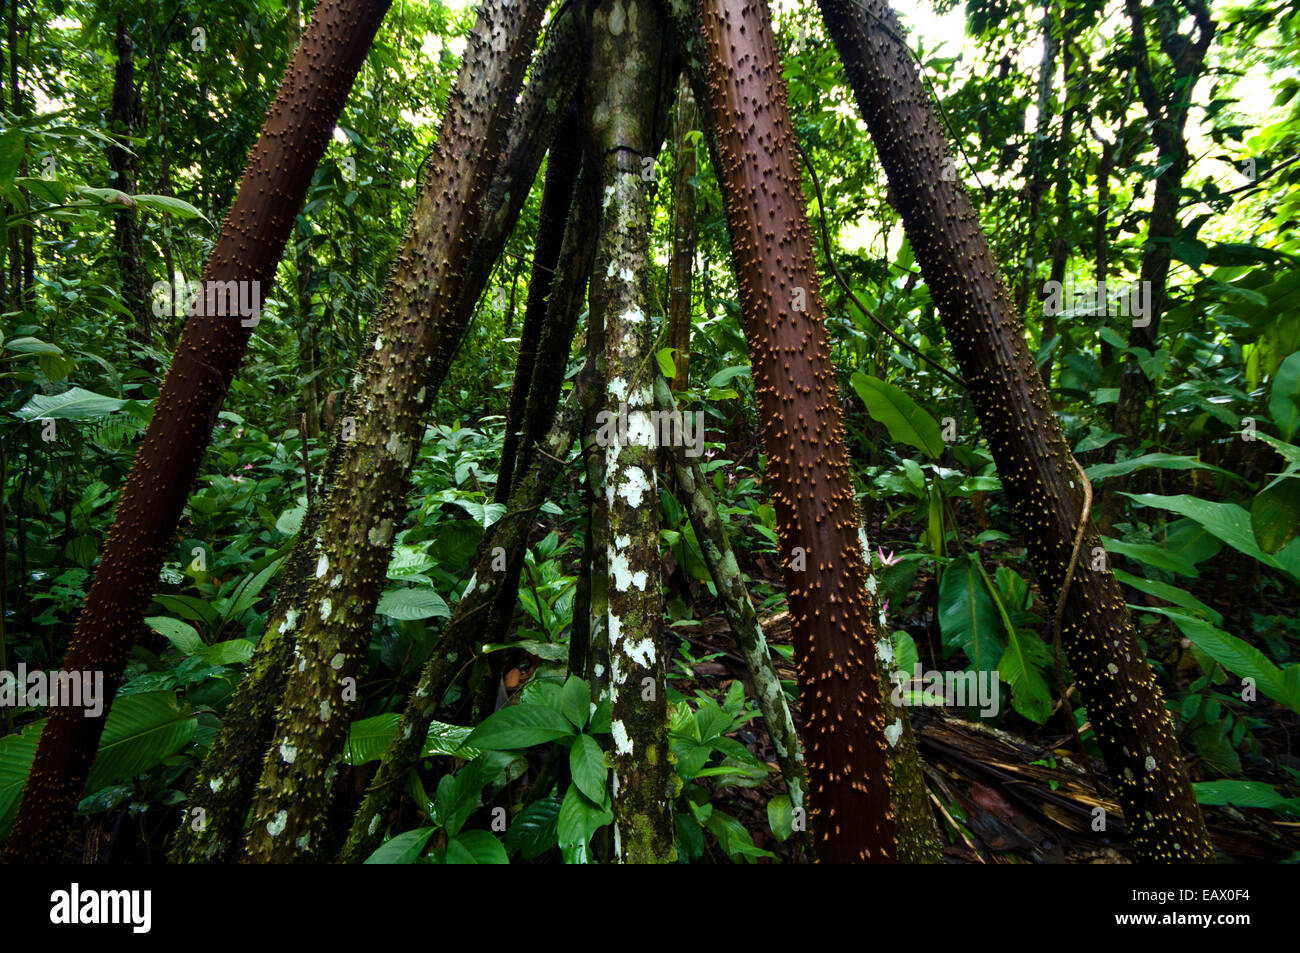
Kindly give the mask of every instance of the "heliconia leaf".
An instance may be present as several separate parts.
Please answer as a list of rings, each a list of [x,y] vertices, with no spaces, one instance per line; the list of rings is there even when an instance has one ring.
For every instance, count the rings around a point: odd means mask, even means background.
[[[199,724],[193,709],[171,692],[153,692],[121,696],[115,699],[107,717],[97,756],[87,782],[87,793],[112,782],[127,780],[148,770],[185,746],[193,736]]]
[[[944,569],[939,592],[939,622],[944,644],[962,649],[975,671],[995,671],[1006,649],[1001,634],[1002,627],[995,603],[990,595],[981,573],[972,556],[961,556]]]

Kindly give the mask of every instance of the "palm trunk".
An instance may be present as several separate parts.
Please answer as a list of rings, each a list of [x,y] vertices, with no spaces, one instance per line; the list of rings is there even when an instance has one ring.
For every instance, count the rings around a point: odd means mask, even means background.
[[[773,488],[800,679],[814,839],[819,858],[831,862],[889,862],[896,859],[895,820],[891,805],[886,720],[875,657],[876,620],[871,617],[860,541],[858,508],[843,434],[840,407],[787,100],[766,3],[743,0],[704,0],[700,5],[708,79],[707,89],[696,88],[697,102],[708,101],[716,133],[718,170],[746,327],[768,465],[766,476]]]
[[[940,174],[950,151],[919,75],[904,44],[897,19],[885,0],[819,0],[824,20],[842,58],[861,113],[876,144],[900,214],[958,360],[1048,604],[1055,604],[1065,583],[1085,499],[1082,473],[1070,453],[1024,339],[1024,330],[963,185]],[[1069,589],[1062,636],[1100,745],[1118,787],[1133,845],[1146,860],[1208,861],[1212,849],[1164,700],[1143,653],[1116,580],[1108,568],[1092,569],[1087,554],[1101,549],[1100,537],[1090,528],[1082,535],[1082,559]]]

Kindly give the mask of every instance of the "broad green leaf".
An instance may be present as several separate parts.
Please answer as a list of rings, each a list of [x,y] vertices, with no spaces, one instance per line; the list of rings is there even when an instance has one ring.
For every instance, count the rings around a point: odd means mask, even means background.
[[[557,833],[558,819],[563,799],[559,796],[548,796],[537,801],[525,808],[513,821],[505,839],[506,849],[512,853],[517,852],[526,860],[533,860],[557,844]]]
[[[576,740],[570,752],[570,767],[574,785],[595,804],[603,803],[606,798],[605,794],[608,771],[601,748],[590,735],[580,735]]]
[[[33,337],[20,337],[4,340],[2,350],[21,354],[34,355],[45,355],[56,356],[65,353],[58,346]]]
[[[793,830],[793,809],[789,794],[782,794],[770,799],[767,806],[767,814],[770,828],[779,842],[784,842],[791,834]]]
[[[106,719],[98,753],[87,780],[87,791],[92,792],[107,784],[132,778],[148,770],[185,746],[194,735],[198,721],[192,708],[178,699],[173,692],[154,692],[120,696],[115,699]]]
[[[722,388],[738,377],[744,376],[749,374],[751,369],[749,365],[736,365],[722,369],[711,377],[707,384],[708,388]]]
[[[1251,523],[1254,536],[1261,549],[1268,554],[1275,554],[1294,538],[1300,528],[1300,476],[1293,474],[1284,474],[1276,479],[1257,495],[1251,505]]]
[[[248,609],[256,603],[263,589],[282,564],[286,557],[281,557],[274,560],[258,572],[250,574],[241,581],[225,602],[221,612],[221,620],[232,621],[237,619]]]
[[[34,394],[20,410],[12,412],[14,416],[25,421],[40,419],[84,420],[99,419],[123,408],[128,401],[91,392],[78,387],[74,387],[57,395]]]
[[[6,839],[17,812],[22,791],[33,763],[40,733],[46,721],[42,720],[25,727],[22,732],[0,738],[0,841]]]
[[[1291,679],[1260,651],[1245,641],[1219,629],[1204,620],[1172,610],[1155,607],[1132,606],[1135,610],[1163,615],[1173,620],[1183,635],[1231,673],[1241,678],[1253,678],[1260,691],[1294,711],[1300,712],[1300,688],[1295,679]]]
[[[470,734],[465,743],[479,748],[498,750],[522,748],[562,738],[574,733],[574,728],[561,712],[546,706],[521,703],[501,709],[490,716]]]
[[[613,821],[613,811],[602,808],[585,797],[575,785],[570,785],[561,805],[557,821],[557,842],[562,846],[587,843],[596,830]]]
[[[342,757],[343,763],[350,765],[359,765],[378,760],[382,757],[395,735],[400,716],[396,711],[358,720],[351,724]]]
[[[419,620],[433,617],[450,618],[451,612],[446,603],[434,590],[425,588],[405,588],[386,591],[381,595],[376,611],[381,615],[400,620]]]
[[[945,447],[940,426],[933,416],[919,406],[902,390],[880,379],[858,372],[852,376],[851,383],[855,391],[863,401],[870,417],[886,426],[892,438],[922,451],[932,459],[939,459]]]
[[[1269,407],[1270,413],[1278,427],[1281,438],[1285,441],[1292,440],[1300,424],[1300,406],[1297,402],[1300,397],[1300,350],[1283,360],[1275,374],[1270,394]]]
[[[1226,779],[1222,780],[1193,783],[1193,787],[1199,804],[1220,805],[1231,804],[1238,807],[1281,810],[1294,814],[1300,814],[1300,799],[1285,797],[1272,786],[1265,783]]]
[[[656,351],[656,356],[660,371],[667,380],[674,380],[676,372],[673,348],[663,348]]]
[[[1160,581],[1132,575],[1121,570],[1113,569],[1113,573],[1118,581],[1146,593],[1202,615],[1217,626],[1222,624],[1222,615],[1204,603],[1187,591]]]
[[[1294,542],[1273,555],[1265,553],[1255,540],[1248,512],[1241,506],[1229,503],[1215,503],[1187,495],[1165,496],[1153,494],[1141,494],[1123,493],[1142,505],[1161,508],[1195,520],[1217,537],[1234,548],[1292,576],[1293,579],[1300,580],[1300,550]]]
[[[1148,543],[1130,543],[1103,537],[1103,543],[1107,552],[1117,554],[1154,567],[1194,578],[1198,576],[1198,571],[1195,566],[1161,546]]]
[[[574,675],[570,675],[563,687],[561,695],[561,709],[566,718],[579,730],[585,726],[589,718],[590,712],[590,689],[586,682]]]
[[[306,507],[303,503],[286,509],[277,519],[275,527],[278,532],[286,536],[293,536],[298,532],[306,513]]]
[[[1033,631],[1019,629],[1014,625],[998,590],[980,563],[975,562],[1002,621],[1007,637],[1007,647],[998,664],[998,673],[1012,688],[1012,707],[1024,717],[1038,724],[1045,723],[1051,712],[1051,693],[1040,670],[1051,664],[1051,656],[1047,647]]]
[[[137,194],[132,197],[138,207],[154,209],[172,214],[181,219],[190,219],[197,218],[209,221],[197,207],[174,197],[148,194]]]
[[[179,620],[168,617],[149,617],[144,620],[152,629],[161,634],[178,650],[187,655],[195,655],[206,646],[198,631],[188,624]]]
[[[446,864],[508,864],[509,860],[505,849],[500,840],[489,832],[481,830],[469,830],[458,833],[455,837],[448,840],[446,856]]]
[[[432,721],[426,739],[424,751],[425,756],[443,755],[456,757],[468,761],[473,761],[482,753],[482,749],[468,746],[464,743],[472,733],[473,728],[448,724],[437,721]]]
[[[1109,477],[1123,475],[1137,470],[1151,467],[1176,470],[1204,469],[1235,477],[1235,475],[1221,468],[1201,462],[1192,457],[1165,453],[1150,453],[1113,463],[1099,463],[1087,468],[1085,472],[1091,481],[1099,481]]]
[[[197,654],[213,665],[228,665],[245,664],[252,658],[255,648],[254,643],[249,639],[238,638],[217,643],[203,648]]]
[[[422,853],[428,841],[436,831],[432,826],[402,833],[385,842],[364,861],[365,864],[412,864]]]
[[[995,605],[973,556],[960,556],[944,569],[939,594],[939,622],[944,645],[959,647],[967,656],[971,668],[977,671],[995,671],[1006,649],[1000,634],[1002,625]]]

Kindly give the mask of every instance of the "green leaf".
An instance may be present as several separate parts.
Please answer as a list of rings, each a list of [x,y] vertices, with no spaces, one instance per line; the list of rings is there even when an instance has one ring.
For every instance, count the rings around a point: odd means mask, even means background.
[[[561,712],[549,707],[533,704],[518,704],[501,709],[490,716],[470,734],[467,744],[486,749],[501,750],[522,748],[562,738],[574,733],[574,728]]]
[[[273,560],[258,572],[250,574],[239,583],[224,603],[220,617],[223,621],[232,621],[237,619],[248,609],[256,603],[262,591],[275,573],[280,568],[286,557],[281,557]]]
[[[385,842],[364,861],[365,864],[412,864],[419,857],[428,841],[436,831],[432,826],[402,833]]]
[[[1130,543],[1103,537],[1102,541],[1107,552],[1117,554],[1154,567],[1194,578],[1199,575],[1196,567],[1181,557],[1158,545],[1147,543]]]
[[[433,617],[450,618],[451,612],[446,603],[435,590],[424,588],[405,588],[386,591],[381,595],[376,611],[381,615],[400,620],[420,620]]]
[[[509,864],[505,846],[490,832],[479,830],[462,831],[448,840],[446,858],[447,864]]]
[[[1222,615],[1185,590],[1162,582],[1132,575],[1121,570],[1113,569],[1113,573],[1118,581],[1146,593],[1201,615],[1217,625],[1222,624]]]
[[[580,735],[576,740],[570,752],[570,768],[574,783],[593,803],[604,803],[608,771],[601,748],[590,735]]]
[[[20,410],[12,412],[14,416],[25,421],[40,419],[88,420],[101,418],[123,408],[129,401],[110,397],[75,387],[56,395],[34,394]]]
[[[395,735],[400,716],[394,712],[357,720],[351,724],[342,759],[344,764],[359,765],[378,760],[382,757]]]
[[[1260,651],[1240,638],[1218,629],[1206,621],[1172,610],[1155,607],[1134,606],[1135,610],[1163,615],[1174,621],[1183,635],[1226,669],[1241,678],[1253,678],[1260,691],[1294,711],[1300,712],[1300,684],[1281,670]],[[1289,671],[1297,666],[1288,666]]]
[[[1184,234],[1176,237],[1171,241],[1171,250],[1174,257],[1181,261],[1194,266],[1199,266],[1205,263],[1209,255],[1209,248],[1204,242]]]
[[[547,796],[528,806],[515,818],[505,838],[506,850],[511,853],[518,852],[524,859],[533,860],[557,844],[557,833],[558,819],[563,798],[556,796]]]
[[[1165,453],[1149,453],[1140,456],[1113,463],[1100,463],[1087,468],[1085,472],[1091,481],[1099,481],[1108,477],[1123,475],[1139,469],[1151,467],[1176,470],[1204,469],[1235,477],[1235,475],[1221,468],[1201,462],[1192,457]]]
[[[586,682],[574,675],[570,675],[563,687],[560,700],[562,713],[579,731],[587,724],[590,712],[590,689]]]
[[[733,380],[738,377],[744,376],[750,373],[750,365],[736,365],[722,369],[711,377],[707,384],[707,388],[723,388]]]
[[[665,378],[669,380],[674,380],[676,371],[673,348],[663,348],[656,351],[656,356],[660,371]]]
[[[1300,799],[1287,798],[1270,785],[1264,783],[1235,780],[1219,780],[1194,783],[1193,788],[1199,804],[1220,805],[1230,804],[1244,808],[1280,809],[1293,814],[1300,813]]]
[[[199,209],[192,205],[174,197],[149,194],[137,194],[132,197],[138,207],[154,209],[172,214],[181,219],[189,219],[198,218],[212,224]]]
[[[1187,495],[1169,496],[1123,493],[1142,505],[1158,507],[1192,519],[1230,546],[1292,576],[1293,579],[1300,580],[1300,552],[1295,545],[1288,546],[1274,555],[1266,554],[1255,541],[1249,514],[1242,506],[1229,503],[1215,503]]]
[[[767,814],[770,828],[779,842],[784,842],[791,834],[793,830],[793,811],[791,799],[788,794],[783,794],[770,799],[767,806]]]
[[[188,624],[179,620],[168,617],[148,617],[144,621],[155,631],[163,635],[175,647],[185,655],[195,655],[206,646],[198,631]]]
[[[306,513],[306,505],[300,504],[289,508],[280,514],[275,525],[276,530],[283,535],[292,536],[298,533]]]
[[[976,563],[986,587],[997,608],[1007,635],[1007,647],[998,664],[998,673],[1012,688],[1012,706],[1021,715],[1038,724],[1044,724],[1051,712],[1051,693],[1040,670],[1051,664],[1051,656],[1047,647],[1035,633],[1029,630],[1020,630],[1014,625],[998,590],[980,563]]]
[[[256,646],[251,640],[239,638],[221,642],[205,647],[197,653],[201,657],[213,665],[225,665],[246,664],[252,657]]]
[[[1285,441],[1292,440],[1300,424],[1300,377],[1300,351],[1297,351],[1282,361],[1275,374],[1270,395],[1269,406],[1270,413],[1278,427],[1281,437]]]
[[[25,727],[21,733],[10,735],[0,739],[0,842],[7,838],[18,808],[21,794],[33,762],[40,734],[46,721],[42,720]]]
[[[446,724],[438,721],[432,721],[425,741],[424,756],[442,755],[456,757],[468,761],[473,761],[482,753],[482,749],[470,747],[464,743],[474,730],[469,727]]]
[[[1268,554],[1275,554],[1295,537],[1300,526],[1300,478],[1293,474],[1284,474],[1276,479],[1255,497],[1251,506],[1251,523],[1254,536],[1261,549]]]
[[[153,692],[120,696],[115,699],[106,719],[97,757],[91,769],[87,783],[87,791],[92,793],[107,784],[132,778],[148,770],[185,746],[194,735],[198,721],[192,708],[178,699],[173,692]]]
[[[886,426],[892,439],[916,448],[927,454],[932,459],[939,459],[945,447],[938,422],[900,389],[880,379],[858,372],[851,377],[851,385],[864,403],[870,416],[878,422]]]
[[[939,592],[939,622],[944,645],[962,648],[975,671],[995,671],[1005,650],[1000,636],[1001,620],[974,556],[960,556],[944,569]]]
[[[5,340],[3,344],[3,350],[28,355],[45,355],[56,356],[65,353],[58,346],[33,337],[19,337]]]
[[[586,798],[575,785],[570,785],[561,805],[557,821],[557,841],[561,847],[578,844],[586,844],[594,832],[603,826],[613,821],[613,811],[603,809]]]

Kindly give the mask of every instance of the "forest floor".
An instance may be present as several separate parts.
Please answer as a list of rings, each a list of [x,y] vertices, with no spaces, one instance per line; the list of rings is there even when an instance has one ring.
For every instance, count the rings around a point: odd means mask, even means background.
[[[1029,863],[1122,864],[1132,862],[1119,807],[1100,758],[1090,758],[1092,775],[1080,763],[1072,736],[1058,712],[1042,727],[1010,714],[1005,730],[963,717],[959,709],[913,708],[911,713],[931,795],[945,843],[944,856],[949,863]],[[1300,850],[1300,824],[1280,821],[1267,812],[1228,807],[1205,807],[1211,834],[1223,862],[1280,862]],[[794,859],[793,843],[778,844],[768,830],[766,806],[770,799],[786,791],[761,717],[733,735],[774,770],[758,788],[729,788],[714,796],[718,806],[737,816],[754,835],[755,844],[788,861]],[[699,689],[721,699],[734,679],[748,679],[725,619],[719,613],[685,630],[693,655],[710,657],[691,666],[693,677],[675,680],[677,689],[688,695]],[[761,618],[769,644],[790,645],[791,627],[787,612]],[[1288,711],[1286,720],[1262,744],[1286,743],[1300,726]],[[1112,820],[1104,833],[1091,829],[1097,806]],[[794,666],[773,653],[783,679],[795,679]],[[791,708],[797,727],[802,723],[796,703]],[[1262,772],[1257,780],[1276,781]]]

